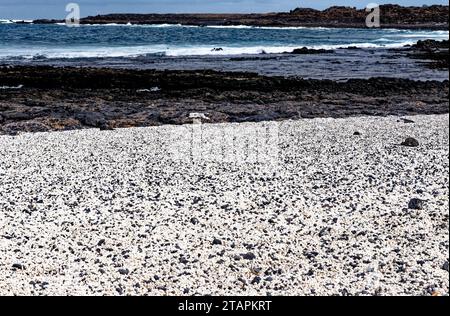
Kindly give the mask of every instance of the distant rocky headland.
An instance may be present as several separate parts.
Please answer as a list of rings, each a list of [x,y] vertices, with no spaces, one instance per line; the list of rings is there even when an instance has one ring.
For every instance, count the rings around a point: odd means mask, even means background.
[[[334,6],[322,11],[308,8],[298,8],[289,12],[258,14],[115,14],[92,16],[81,19],[81,24],[109,24],[113,23],[122,24],[177,24],[197,26],[228,26],[243,25],[263,27],[349,27],[354,28],[365,27],[365,21],[368,14],[366,10],[347,7]],[[381,15],[381,28],[395,28],[416,29],[421,28],[430,29],[449,30],[449,6],[438,5],[418,7],[404,7],[397,5],[381,5],[380,9]],[[37,20],[33,23],[60,23],[65,21],[57,20]]]

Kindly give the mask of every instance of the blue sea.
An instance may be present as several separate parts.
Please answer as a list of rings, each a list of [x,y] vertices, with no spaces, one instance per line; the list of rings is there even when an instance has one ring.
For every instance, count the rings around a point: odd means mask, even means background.
[[[0,63],[53,63],[67,65],[111,66],[168,69],[188,69],[209,68],[221,70],[249,70],[270,75],[297,75],[315,77],[323,73],[320,60],[331,58],[334,63],[328,63],[327,70],[332,78],[365,76],[365,66],[355,68],[355,74],[341,74],[347,63],[357,64],[364,60],[368,63],[379,64],[386,50],[413,44],[419,40],[428,39],[443,40],[449,38],[449,31],[378,29],[294,28],[233,26],[194,27],[177,25],[83,25],[79,27],[69,27],[62,25],[17,24],[4,20],[0,20]],[[305,46],[311,48],[335,49],[353,47],[365,48],[364,52],[340,53],[333,56],[281,57],[277,59],[263,58],[257,61],[249,59],[232,59],[237,56],[269,56],[273,54],[281,54]],[[387,66],[379,71],[390,71]],[[406,64],[400,60],[399,65]]]

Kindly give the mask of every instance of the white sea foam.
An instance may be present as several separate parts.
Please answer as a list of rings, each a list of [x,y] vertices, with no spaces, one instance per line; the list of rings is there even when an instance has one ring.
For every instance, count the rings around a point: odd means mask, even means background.
[[[337,44],[322,44],[333,37],[324,35],[322,40],[319,35],[316,40],[317,44],[307,44],[301,41],[286,44],[270,43],[257,45],[242,43],[217,43],[209,45],[190,45],[182,43],[174,45],[147,45],[135,46],[131,45],[115,46],[74,45],[65,47],[61,46],[26,46],[20,45],[16,47],[12,45],[0,46],[0,59],[22,58],[26,59],[65,58],[69,59],[80,58],[117,58],[121,57],[130,58],[154,54],[172,57],[185,56],[214,56],[253,55],[265,53],[272,54],[291,52],[297,48],[306,47],[314,49],[333,49],[353,47],[374,49],[381,48],[398,48],[416,43],[418,39],[433,39],[440,40],[449,38],[449,31],[388,30],[380,34],[380,38],[371,40],[367,42],[352,40],[350,35],[347,43]],[[106,26],[119,27],[146,27],[165,28],[190,27],[179,25],[168,24],[152,25],[143,25],[108,24]],[[242,25],[240,26],[209,26],[210,28],[225,29],[251,29],[256,27]],[[14,23],[8,20],[0,20],[3,23]],[[280,28],[267,27],[267,29],[286,29]],[[314,30],[324,29],[326,28],[314,28]]]
[[[6,19],[0,19],[0,24],[7,24],[22,23],[26,23],[30,24],[34,22],[34,20],[22,20],[12,19],[14,20]]]
[[[21,85],[18,85],[20,86],[0,86],[0,90],[18,90],[23,88],[25,86]]]
[[[104,47],[82,47],[78,46],[74,47],[62,48],[34,47],[29,49],[23,48],[8,48],[4,49],[0,48],[0,59],[10,59],[12,56],[26,59],[63,58],[71,59],[76,58],[119,58],[117,57],[135,58],[147,55],[164,55],[170,57],[193,56],[223,56],[268,54],[278,54],[292,51],[297,48],[306,47],[313,49],[335,49],[352,47],[365,48],[400,48],[406,45],[411,45],[415,43],[412,39],[400,42],[386,43],[356,43],[329,45],[306,45],[300,44],[296,45],[264,46],[222,46],[218,45],[204,46],[170,46],[160,45],[138,46]]]

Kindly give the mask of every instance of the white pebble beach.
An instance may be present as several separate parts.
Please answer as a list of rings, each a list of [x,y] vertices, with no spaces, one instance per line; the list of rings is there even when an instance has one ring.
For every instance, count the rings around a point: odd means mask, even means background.
[[[449,295],[449,115],[429,115],[407,117],[415,123],[408,123],[396,117],[364,117],[340,119],[305,119],[285,122],[193,125],[121,129],[111,131],[85,130],[0,136],[0,295]],[[409,209],[408,204],[413,197],[425,201],[422,209]],[[421,143],[417,148],[399,145],[408,137],[413,137]],[[256,131],[258,142],[246,144],[245,135]],[[200,153],[192,151],[192,147],[201,148]]]

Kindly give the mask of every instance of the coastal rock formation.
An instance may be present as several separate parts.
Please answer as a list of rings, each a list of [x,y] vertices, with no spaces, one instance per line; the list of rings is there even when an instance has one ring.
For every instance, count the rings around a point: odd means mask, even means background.
[[[178,24],[198,26],[215,26],[220,25],[227,26],[238,25],[261,26],[294,27],[305,26],[313,27],[317,26],[328,27],[365,27],[365,21],[368,14],[366,10],[349,7],[332,7],[322,11],[305,8],[298,8],[290,12],[259,14],[111,14],[86,17],[80,21],[84,24],[107,24],[111,23],[124,24]],[[391,28],[424,28],[448,30],[449,12],[449,7],[438,5],[418,7],[404,7],[397,5],[380,5],[382,27]],[[64,21],[50,20],[38,20],[34,23],[55,23]]]
[[[268,77],[247,73],[204,71],[171,71],[88,68],[70,68],[17,66],[13,67],[0,67],[0,86],[16,87],[22,85],[20,89],[0,89],[0,133],[15,134],[19,132],[39,132],[49,130],[67,130],[85,128],[98,128],[104,130],[115,128],[193,123],[192,113],[198,113],[207,118],[209,123],[226,122],[250,122],[319,117],[343,117],[365,115],[385,116],[390,115],[439,114],[448,113],[449,82],[428,81],[424,82],[393,78],[352,79],[345,82],[326,80],[307,80],[299,78]]]
[[[295,49],[293,51],[288,54],[292,54],[300,55],[304,54],[321,54],[334,53],[334,51],[333,50],[321,49],[310,49],[306,47],[301,48]]]
[[[418,42],[410,48],[411,53],[409,55],[410,58],[432,61],[426,64],[429,68],[443,69],[449,69],[449,41],[447,40],[442,41],[428,40],[418,41]]]

